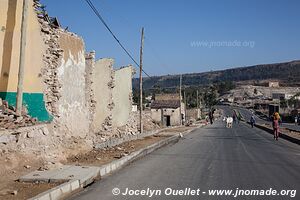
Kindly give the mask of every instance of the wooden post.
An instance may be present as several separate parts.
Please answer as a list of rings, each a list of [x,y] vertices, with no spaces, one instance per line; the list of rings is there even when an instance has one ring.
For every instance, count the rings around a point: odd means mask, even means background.
[[[143,100],[143,90],[142,75],[143,67],[142,69],[143,61],[143,55],[144,39],[144,28],[142,28],[141,33],[141,38],[140,55],[140,72],[139,76],[140,86],[140,118],[139,122],[140,128],[140,132],[142,135],[143,131],[143,124],[142,120]]]
[[[187,117],[186,113],[188,112],[186,112],[187,108],[187,104],[186,95],[186,91],[184,88],[184,102],[185,104],[184,109],[184,113],[185,117],[184,115],[185,121],[185,125],[187,122]]]
[[[196,95],[197,103],[196,107],[197,105],[197,121],[199,117],[199,90],[197,90],[196,93],[197,97]]]
[[[199,90],[196,91],[197,105],[196,104],[197,108],[198,110],[199,108]]]
[[[19,116],[20,115],[22,110],[23,94],[23,84],[24,76],[25,62],[25,58],[26,40],[27,30],[28,18],[28,14],[29,0],[23,0],[23,9],[22,14],[21,31],[20,48],[19,63],[18,82],[17,88],[16,107],[16,112]]]

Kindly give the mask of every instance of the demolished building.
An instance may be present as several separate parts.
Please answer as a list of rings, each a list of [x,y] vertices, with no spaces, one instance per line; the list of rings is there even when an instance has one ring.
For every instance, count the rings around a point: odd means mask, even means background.
[[[77,35],[62,28],[61,28],[57,19],[49,17],[38,0],[32,0],[30,3],[26,43],[24,88],[23,103],[31,117],[36,119],[41,122],[46,122],[51,124],[56,132],[62,132],[73,137],[83,138],[88,137],[97,137],[100,135],[101,140],[105,140],[116,135],[114,131],[118,130],[118,127],[122,127],[126,126],[131,128],[131,133],[137,133],[136,125],[128,124],[135,122],[130,119],[132,107],[132,77],[134,73],[134,69],[131,65],[123,67],[117,70],[113,69],[113,59],[105,59],[95,60],[95,52],[86,53],[83,39]],[[15,106],[18,77],[18,65],[20,45],[22,1],[14,0],[2,0],[0,3],[0,42],[1,46],[0,51],[0,98],[6,101],[10,106]],[[120,130],[117,135],[120,137]]]

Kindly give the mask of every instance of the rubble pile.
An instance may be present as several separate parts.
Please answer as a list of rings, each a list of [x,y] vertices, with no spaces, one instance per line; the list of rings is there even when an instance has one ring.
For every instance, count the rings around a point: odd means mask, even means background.
[[[145,131],[149,131],[159,129],[161,128],[160,125],[153,121],[152,117],[151,116],[151,111],[144,111],[143,114],[143,126]]]
[[[121,127],[116,128],[116,132],[115,136],[117,137],[121,137],[125,135],[135,135],[139,134],[139,125],[138,127],[139,121],[139,113],[137,112],[133,112],[131,113],[126,125]],[[156,130],[160,128],[160,126],[153,122],[153,120],[151,117],[151,113],[149,112],[143,112],[143,130],[145,131],[149,131]]]
[[[31,118],[27,113],[25,109],[21,112],[21,115],[17,115],[15,111],[15,108],[11,106],[9,106],[7,101],[3,100],[0,97],[0,130],[3,129],[15,129],[20,127],[31,126],[37,124],[37,122],[36,118]]]

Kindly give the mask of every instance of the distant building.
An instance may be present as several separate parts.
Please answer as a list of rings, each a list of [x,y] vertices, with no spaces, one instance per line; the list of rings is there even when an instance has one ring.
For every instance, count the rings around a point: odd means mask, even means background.
[[[269,82],[269,87],[279,87],[279,82],[277,81],[273,81]]]
[[[180,125],[181,120],[181,118],[183,122],[185,118],[185,107],[184,103],[181,102],[179,94],[160,94],[155,96],[155,100],[152,102],[151,107],[151,116],[154,121],[164,126],[173,126]]]

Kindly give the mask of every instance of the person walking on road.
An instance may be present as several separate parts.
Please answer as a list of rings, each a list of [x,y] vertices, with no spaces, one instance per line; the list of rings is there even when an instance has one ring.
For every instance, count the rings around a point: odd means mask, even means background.
[[[229,116],[224,116],[223,118],[224,126],[227,127],[227,117]]]
[[[278,140],[279,134],[279,123],[280,117],[278,112],[275,112],[273,116],[273,121],[272,126],[273,124],[274,138],[276,140]]]
[[[250,119],[250,123],[252,128],[254,127],[255,123],[255,118],[253,114]]]
[[[232,116],[233,122],[235,125],[236,123],[236,116],[235,111]]]
[[[298,116],[296,116],[295,119],[295,125],[298,125]]]
[[[209,116],[210,124],[213,124],[214,116],[213,117],[213,112],[211,112],[213,111],[209,112]]]
[[[238,113],[237,120],[238,125],[239,124],[241,119],[242,119],[241,115],[239,114]]]

